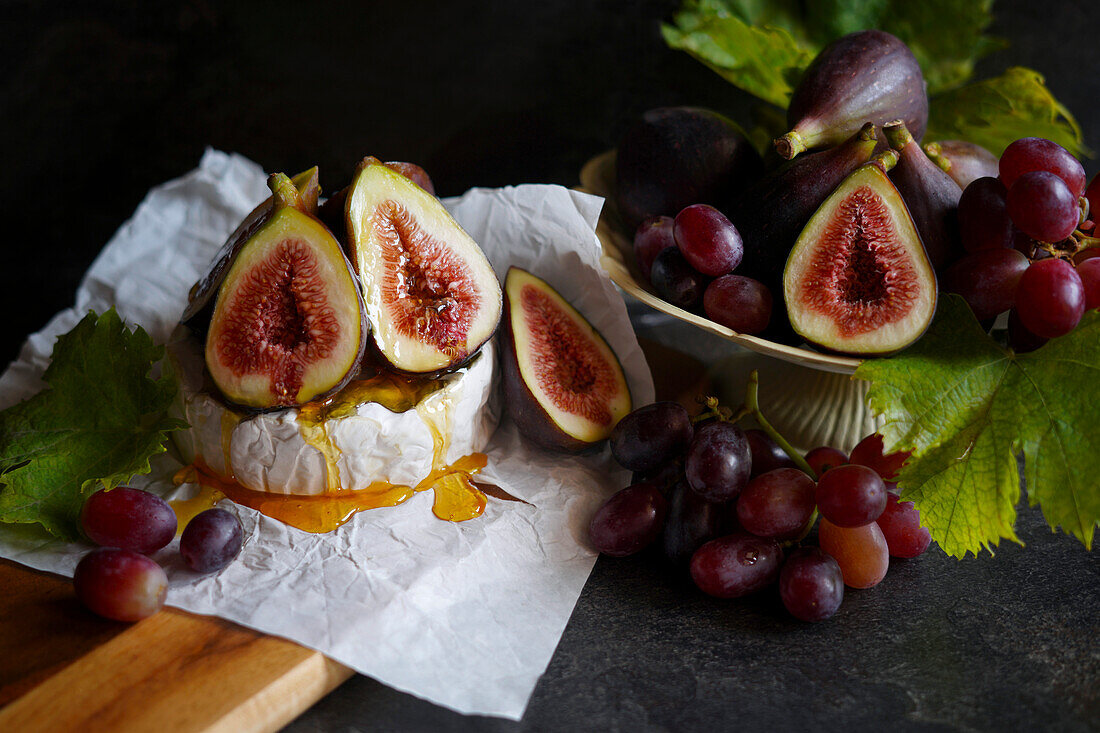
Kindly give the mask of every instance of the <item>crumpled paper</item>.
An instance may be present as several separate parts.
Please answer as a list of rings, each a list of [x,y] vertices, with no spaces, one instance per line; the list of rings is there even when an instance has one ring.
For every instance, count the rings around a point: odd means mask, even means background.
[[[422,492],[400,506],[363,512],[332,533],[317,535],[299,531],[247,508],[222,502],[242,520],[246,538],[240,557],[218,575],[200,576],[182,566],[175,542],[156,555],[171,579],[167,604],[193,612],[220,616],[252,628],[299,642],[388,685],[461,712],[519,719],[540,675],[544,672],[596,558],[585,542],[587,519],[608,495],[629,481],[606,452],[584,458],[552,454],[528,445],[506,416],[488,446],[489,464],[480,477],[527,503],[491,499],[482,517],[462,523],[442,522],[431,513],[432,492]],[[267,193],[263,170],[242,157],[208,149],[196,171],[153,189],[92,265],[78,291],[75,307],[57,314],[43,330],[31,336],[17,359],[0,378],[0,408],[37,392],[56,336],[72,328],[90,308],[100,312],[113,305],[125,320],[142,325],[158,342],[166,342],[184,307],[189,288],[203,274],[225,237]],[[475,189],[446,203],[458,221],[482,246],[502,279],[509,265],[524,267],[547,279],[601,331],[622,362],[636,405],[653,401],[652,379],[621,299],[599,265],[599,245],[593,232],[603,200],[552,185],[525,185],[500,189]],[[0,524],[0,555],[38,569],[69,575],[88,547],[48,539],[35,527]],[[169,478],[181,465],[168,453],[154,461],[154,472],[133,482],[167,494],[172,488]]]

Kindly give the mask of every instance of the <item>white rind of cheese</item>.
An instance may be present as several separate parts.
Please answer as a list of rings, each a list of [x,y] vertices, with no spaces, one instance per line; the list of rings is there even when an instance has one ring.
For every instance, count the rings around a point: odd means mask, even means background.
[[[359,404],[354,414],[325,421],[330,442],[338,449],[339,488],[345,490],[361,490],[376,482],[415,486],[433,470],[435,443],[432,425],[449,438],[444,463],[449,464],[471,453],[483,451],[499,421],[499,403],[495,390],[496,352],[494,340],[489,340],[464,370],[441,377],[447,384],[421,401],[415,408],[396,414],[376,402]],[[328,491],[326,461],[322,453],[303,438],[296,408],[245,416],[234,412],[203,390],[203,347],[192,337],[180,337],[167,347],[179,374],[181,387],[175,415],[187,421],[191,428],[170,434],[184,461],[189,463],[200,457],[216,474],[233,477],[245,488],[277,494],[314,495]],[[226,466],[226,444],[230,466]]]

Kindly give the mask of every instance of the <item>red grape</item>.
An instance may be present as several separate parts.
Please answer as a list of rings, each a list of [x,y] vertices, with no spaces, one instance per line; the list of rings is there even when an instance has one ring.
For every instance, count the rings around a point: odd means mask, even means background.
[[[727,501],[736,498],[749,479],[751,468],[751,453],[747,439],[739,427],[729,422],[719,421],[699,426],[688,450],[685,462],[685,475],[692,489],[710,501]]]
[[[900,500],[891,493],[887,499],[887,505],[881,516],[876,521],[883,534],[888,546],[889,554],[894,557],[913,558],[923,553],[931,543],[931,536],[929,530],[921,526],[919,513],[912,502]]]
[[[1029,265],[1027,257],[1016,249],[1000,248],[980,251],[965,256],[950,266],[943,275],[943,289],[947,292],[957,293],[965,299],[979,321],[985,321],[1009,309],[1015,301],[1016,288],[1022,275]]]
[[[800,620],[813,622],[824,620],[832,616],[842,603],[844,592],[843,575],[836,560],[818,547],[802,547],[793,551],[784,564],[779,576],[779,591],[784,605],[791,614]]]
[[[751,465],[750,478],[779,468],[794,467],[794,462],[786,452],[763,430],[756,428],[743,431],[749,444],[751,456]]]
[[[806,461],[813,469],[818,478],[827,471],[831,469],[849,463],[848,455],[834,448],[826,446],[822,446],[814,449],[807,453],[805,457]]]
[[[196,515],[185,527],[180,540],[180,552],[185,562],[191,570],[202,573],[207,573],[219,571],[229,564],[240,552],[243,536],[241,525],[236,516],[221,508],[211,508]]]
[[[1041,138],[1031,137],[1017,140],[1009,145],[1002,154],[999,163],[999,177],[1007,188],[1011,188],[1015,181],[1028,172],[1039,171],[1048,172],[1059,177],[1065,184],[1074,198],[1084,195],[1087,180],[1083,166],[1068,150],[1054,142]]]
[[[159,496],[143,490],[127,487],[98,490],[86,500],[81,510],[81,525],[86,536],[98,545],[124,549],[149,555],[167,545],[175,535],[177,527],[177,519],[170,505]]]
[[[690,572],[695,584],[704,592],[715,597],[730,598],[743,596],[765,587],[776,580],[782,559],[782,551],[776,541],[743,533],[739,533],[709,541],[702,545],[693,555],[690,564]]]
[[[889,566],[889,555],[888,546],[879,525],[874,522],[857,528],[845,528],[836,526],[823,517],[820,521],[818,532],[821,549],[833,557],[837,562],[841,570],[845,584],[854,588],[868,588],[878,584],[885,576]]]
[[[738,520],[745,530],[757,536],[785,540],[797,537],[806,526],[812,515],[815,505],[815,483],[809,476],[798,468],[778,468],[752,479],[741,492],[737,500],[736,509]]]
[[[609,442],[612,454],[621,466],[632,471],[649,471],[683,454],[691,441],[694,432],[689,414],[683,406],[674,401],[660,401],[639,408],[620,419],[612,431]]]
[[[1008,189],[1007,210],[1015,226],[1030,237],[1044,242],[1058,242],[1070,236],[1076,228],[1080,217],[1078,201],[1060,177],[1046,171],[1031,171],[1020,176]]]
[[[1089,218],[1095,222],[1100,218],[1100,172],[1090,182],[1084,194],[1089,202]]]
[[[678,247],[692,267],[705,275],[716,276],[724,275],[737,267],[741,262],[744,252],[741,236],[736,228],[725,215],[713,207],[705,204],[695,204],[682,209],[676,216],[674,222],[674,237]]]
[[[1036,350],[1045,344],[1049,339],[1037,336],[1024,327],[1020,320],[1018,311],[1014,307],[1010,312],[1008,326],[1009,345],[1016,353],[1026,353]]]
[[[691,490],[685,481],[680,481],[670,491],[668,511],[663,530],[662,541],[665,556],[675,562],[686,562],[700,546],[718,535],[721,516],[722,505],[708,502]]]
[[[866,466],[875,470],[884,481],[895,481],[900,470],[911,455],[911,451],[898,451],[884,456],[884,440],[882,435],[878,433],[872,433],[864,438],[853,448],[850,458],[850,463]]]
[[[1076,269],[1084,290],[1085,302],[1085,310],[1092,310],[1100,307],[1100,258],[1090,258],[1078,264]]]
[[[665,249],[676,246],[673,234],[673,218],[666,216],[655,216],[647,218],[640,223],[634,235],[633,246],[634,252],[641,272],[648,282],[651,278],[651,271],[654,261],[659,253]]]
[[[1007,190],[999,178],[985,177],[973,180],[963,192],[958,205],[957,216],[961,241],[965,249],[969,252],[1009,247],[1013,244],[1015,231],[1006,209]]]
[[[821,515],[836,525],[849,528],[862,526],[875,521],[885,508],[887,492],[883,480],[874,470],[862,465],[848,465],[835,468],[825,473],[818,482],[816,490],[816,501]]]
[[[589,526],[589,540],[598,551],[611,556],[626,556],[636,553],[653,542],[660,534],[668,509],[667,501],[657,488],[648,484],[636,484],[614,494],[594,515]]]
[[[1085,292],[1081,279],[1072,264],[1060,259],[1052,258],[1033,263],[1020,279],[1016,295],[1016,308],[1023,326],[1040,337],[1052,338],[1066,334],[1074,329],[1085,311]]]
[[[703,300],[704,311],[708,319],[727,327],[736,332],[744,334],[756,334],[766,329],[770,321],[773,303],[771,293],[766,286],[754,279],[734,274],[727,274],[712,281],[705,290]]]
[[[699,305],[706,287],[707,278],[692,268],[679,250],[674,247],[660,251],[653,263],[650,276],[653,287],[659,296],[673,305],[688,310],[693,310]]]
[[[167,578],[163,570],[155,561],[139,553],[119,548],[97,548],[83,557],[76,567],[73,579],[76,595],[86,607],[101,616],[114,620],[132,622],[148,617],[157,612],[164,604],[167,588]]]

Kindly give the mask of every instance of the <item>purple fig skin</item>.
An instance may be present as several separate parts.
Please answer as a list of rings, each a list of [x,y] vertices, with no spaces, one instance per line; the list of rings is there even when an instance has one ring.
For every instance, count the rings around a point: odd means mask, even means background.
[[[789,253],[806,223],[831,192],[854,170],[869,160],[875,148],[877,139],[874,124],[868,123],[839,146],[790,161],[768,174],[730,206],[730,219],[741,234],[745,253],[737,272],[760,281],[774,293],[782,293],[779,281]]]
[[[957,215],[958,204],[963,191],[956,182],[929,158],[916,142],[903,121],[896,120],[885,125],[883,131],[891,146],[899,155],[899,162],[888,174],[901,194],[914,220],[930,261],[937,271],[955,261],[965,253],[960,242]]]
[[[928,113],[926,86],[918,62],[905,44],[891,34],[877,30],[866,30],[843,36],[824,48],[806,70],[792,96],[787,113],[790,132],[775,141],[778,154],[789,159],[808,149],[837,144],[855,132],[867,121],[880,125],[897,118],[903,119],[915,138],[920,139],[926,128]]]
[[[985,148],[977,144],[959,140],[944,140],[924,145],[924,149],[929,158],[945,172],[964,190],[972,181],[985,177],[997,178],[999,174],[998,158]]]
[[[674,216],[687,205],[703,203],[717,206],[756,180],[763,171],[763,160],[734,122],[713,111],[689,107],[669,107],[649,110],[630,127],[619,144],[616,160],[616,200],[619,212],[628,230],[633,231],[646,217],[663,215]]]
[[[520,370],[516,350],[516,344],[511,322],[511,300],[506,287],[503,291],[504,302],[500,340],[503,392],[508,411],[520,432],[528,439],[541,447],[556,451],[575,454],[591,453],[601,449],[605,441],[589,442],[580,440],[562,430],[540,404],[527,385]],[[621,372],[621,365],[615,355],[616,364]]]

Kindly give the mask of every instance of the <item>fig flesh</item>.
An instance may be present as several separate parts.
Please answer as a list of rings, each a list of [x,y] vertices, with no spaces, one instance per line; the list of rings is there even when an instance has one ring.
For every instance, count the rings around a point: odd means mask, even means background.
[[[546,282],[524,270],[512,266],[505,280],[505,310],[502,352],[504,394],[512,417],[522,434],[539,445],[549,449],[578,453],[592,448],[608,437],[619,420],[631,411],[630,391],[618,359],[603,338],[586,319]]]
[[[775,140],[776,151],[783,157],[789,159],[808,149],[839,144],[869,120],[878,126],[900,117],[918,140],[924,135],[928,117],[928,102],[925,82],[918,63],[910,49],[894,35],[878,30],[865,30],[845,35],[826,46],[806,69],[793,94],[787,110],[787,121],[792,130]]]
[[[207,368],[218,389],[230,403],[259,410],[277,409],[306,403],[337,391],[352,377],[363,354],[366,338],[362,299],[349,263],[333,234],[311,215],[301,210],[300,192],[286,175],[274,174],[268,181],[273,193],[272,209],[244,237],[228,265],[218,291],[206,339],[205,354]]]
[[[251,211],[230,235],[217,254],[209,272],[192,287],[187,307],[180,320],[193,331],[202,334],[206,332],[213,310],[214,300],[229,268],[240,249],[256,229],[263,224],[265,217],[272,213],[273,197],[268,197]],[[318,167],[314,166],[290,179],[298,191],[296,207],[311,216],[317,216],[319,196],[321,192]]]
[[[923,334],[933,318],[937,296],[935,273],[927,257],[917,229],[900,195],[885,173],[896,160],[896,153],[891,151],[856,170],[826,200],[809,221],[791,252],[784,274],[784,296],[792,326],[805,340],[833,351],[861,355],[889,354],[908,346]]]
[[[899,162],[890,171],[890,177],[901,194],[920,234],[930,261],[937,271],[955,261],[964,254],[960,241],[957,212],[962,190],[956,182],[930,159],[915,141],[902,120],[896,120],[884,125],[883,131],[891,146],[899,154]]]
[[[628,230],[633,231],[644,219],[654,216],[674,216],[688,205],[701,203],[722,207],[734,195],[756,180],[763,171],[763,160],[736,124],[718,113],[703,108],[669,107],[649,110],[629,128],[619,144],[616,156],[616,198],[619,211]]]
[[[771,172],[738,198],[729,216],[742,238],[745,253],[737,273],[757,279],[776,292],[790,250],[806,223],[830,193],[855,169],[869,160],[876,145],[876,132],[873,124],[868,123],[841,145],[831,149],[800,157]]]
[[[929,158],[953,179],[964,190],[972,181],[985,177],[997,178],[999,174],[999,165],[998,158],[985,148],[977,144],[959,140],[944,140],[927,144],[923,148]]]
[[[369,157],[361,162],[346,195],[345,214],[352,262],[360,278],[373,344],[380,356],[396,370],[411,373],[430,373],[453,369],[471,359],[496,330],[501,316],[501,289],[495,273],[477,243],[455,221],[436,197],[378,160]]]

